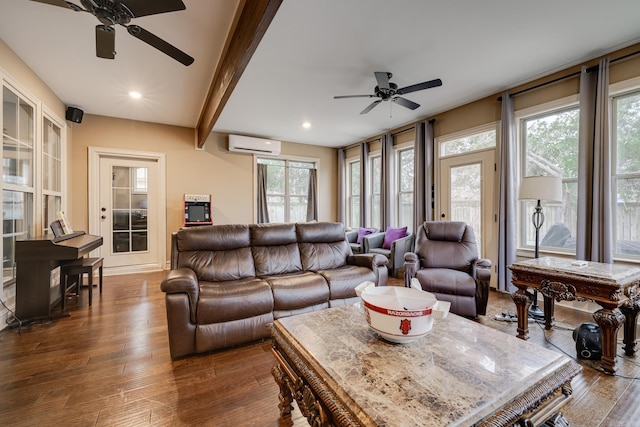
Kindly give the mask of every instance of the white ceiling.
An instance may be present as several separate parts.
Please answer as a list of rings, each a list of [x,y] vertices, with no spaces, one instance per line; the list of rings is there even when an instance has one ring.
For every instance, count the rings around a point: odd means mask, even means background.
[[[345,145],[473,101],[640,41],[640,0],[539,0],[535,2],[520,0],[401,0],[284,0],[213,130],[326,146]],[[25,0],[0,0],[0,36],[54,91],[66,104],[80,107],[87,113],[184,126],[195,127],[239,0],[184,0],[188,10],[135,19],[134,22],[190,54],[196,61],[188,68],[128,35],[125,29],[118,26],[116,42],[117,55],[114,61],[94,57],[94,26],[99,23],[93,16]],[[375,70],[393,72],[392,82],[401,87],[437,78],[442,79],[444,86],[404,95],[422,106],[413,111],[392,103],[381,103],[367,115],[358,114],[373,100],[367,98],[334,100],[333,95],[373,94]],[[124,95],[132,88],[144,93],[144,102],[134,103]],[[304,120],[313,124],[309,130],[301,128]]]

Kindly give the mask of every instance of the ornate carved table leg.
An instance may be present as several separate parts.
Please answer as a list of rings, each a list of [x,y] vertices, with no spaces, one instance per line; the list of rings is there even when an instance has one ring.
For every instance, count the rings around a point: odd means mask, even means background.
[[[280,390],[279,397],[279,406],[281,418],[282,417],[290,416],[293,409],[292,403],[293,399],[288,383],[291,381],[278,363],[272,367],[272,374],[275,380],[278,385]]]
[[[554,299],[543,295],[544,306],[545,330],[551,330],[554,325],[554,305],[555,307]]]
[[[612,374],[616,372],[617,368],[617,332],[624,322],[625,318],[618,308],[612,310],[604,308],[595,312],[593,316],[600,328],[603,350],[602,352],[601,365],[604,371]]]
[[[519,289],[512,294],[512,298],[515,304],[516,304],[518,320],[517,337],[527,341],[528,337],[528,312],[532,302],[529,295],[525,289]]]
[[[625,317],[624,330],[624,344],[625,354],[628,356],[634,356],[636,352],[636,321],[638,314],[640,311],[640,301],[627,300],[620,308]]]

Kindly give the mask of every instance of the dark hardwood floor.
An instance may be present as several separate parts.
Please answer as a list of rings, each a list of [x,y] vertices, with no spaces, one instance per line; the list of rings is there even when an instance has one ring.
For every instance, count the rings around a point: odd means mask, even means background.
[[[279,419],[278,390],[270,372],[273,363],[269,340],[172,362],[169,356],[163,293],[158,289],[163,273],[105,277],[103,295],[94,289],[93,307],[88,307],[86,290],[82,291],[80,301],[72,299],[66,302],[72,317],[0,332],[0,426],[133,426],[142,425],[163,426],[192,425],[205,426],[304,426],[307,422],[296,409],[290,419]],[[640,357],[623,359],[617,377],[598,372],[596,363],[581,361],[584,371],[573,380],[573,397],[563,411],[572,426],[625,426],[640,425],[639,384],[635,377],[640,376]],[[572,328],[591,319],[590,314],[558,307],[556,311],[557,326],[565,325],[548,333],[535,325],[530,326],[531,341],[556,351],[562,351],[575,358],[575,345],[572,339]],[[492,292],[490,298],[490,313],[477,321],[514,336],[516,323],[495,321],[492,316],[513,303],[509,295]]]

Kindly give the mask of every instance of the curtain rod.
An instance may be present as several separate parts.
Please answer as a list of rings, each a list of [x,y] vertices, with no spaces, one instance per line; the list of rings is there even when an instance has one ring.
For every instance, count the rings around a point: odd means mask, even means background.
[[[378,137],[360,142],[354,143],[341,149],[347,151],[348,150],[353,149],[359,147],[363,143],[368,143],[375,142],[382,139],[382,135],[378,136]],[[408,127],[394,133],[390,133],[391,136],[395,136],[411,130],[414,130],[417,122]],[[432,118],[433,119],[425,120],[429,123],[433,124],[437,120]]]
[[[576,71],[576,72],[547,81],[539,84],[510,94],[511,97],[518,95],[552,84],[581,75],[581,71]],[[638,54],[640,54],[640,51],[636,51],[612,60],[611,59],[610,63],[614,63]],[[598,66],[592,66],[587,68],[587,72],[591,72],[597,70]],[[497,100],[502,102],[502,95]]]

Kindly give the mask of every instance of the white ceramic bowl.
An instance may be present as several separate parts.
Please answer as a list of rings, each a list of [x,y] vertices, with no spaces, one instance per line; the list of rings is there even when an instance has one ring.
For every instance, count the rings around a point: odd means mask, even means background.
[[[448,313],[451,303],[443,301],[438,301],[433,294],[418,289],[392,286],[375,287],[372,283],[365,282],[358,287],[357,291],[363,302],[366,319],[370,327],[384,339],[396,343],[406,343],[411,342],[427,334],[432,329],[434,318],[443,319]]]

